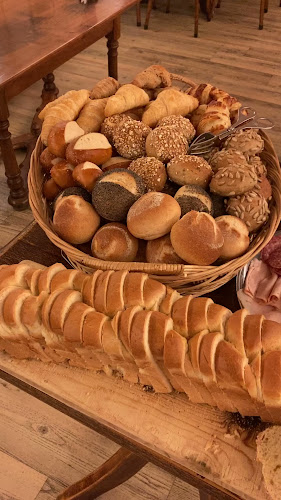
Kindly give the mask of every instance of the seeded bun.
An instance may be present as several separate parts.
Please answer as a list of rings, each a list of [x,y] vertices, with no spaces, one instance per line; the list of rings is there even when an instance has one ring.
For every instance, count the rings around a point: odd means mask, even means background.
[[[181,212],[180,206],[176,200],[167,194],[156,192],[149,192],[136,201],[129,210],[127,218],[127,226],[129,230],[135,237],[146,240],[152,240],[160,237],[170,232],[173,225],[180,218]]]
[[[212,201],[210,197],[204,189],[198,186],[190,185],[185,185],[180,188],[177,192],[174,197],[180,205],[181,209],[181,216],[183,216],[187,213],[193,210],[200,212],[212,213]]]
[[[130,233],[124,224],[115,222],[106,224],[97,231],[92,241],[91,250],[94,257],[104,260],[122,262],[130,262],[134,261],[138,250],[138,240],[132,235]]]
[[[145,155],[145,145],[146,139],[151,130],[148,126],[141,122],[132,119],[128,117],[113,129],[113,143],[117,151],[122,157],[130,159],[135,159],[141,157]]]
[[[105,219],[111,221],[120,221],[125,220],[129,209],[141,195],[143,195],[146,191],[145,185],[140,177],[133,172],[126,169],[115,169],[104,173],[97,181],[92,192],[92,202],[99,215]]]
[[[213,192],[222,196],[232,196],[239,195],[251,190],[256,186],[258,181],[255,169],[253,166],[248,165],[244,167],[231,166],[224,168],[220,168],[217,172],[213,177],[210,184],[210,190]]]
[[[171,231],[171,243],[177,254],[184,260],[190,264],[199,265],[209,265],[216,261],[220,256],[224,241],[223,236],[220,230],[212,216],[206,213],[201,212],[191,211],[174,224]]]
[[[189,143],[191,142],[194,137],[196,132],[194,127],[189,119],[179,115],[172,115],[165,117],[160,120],[157,125],[157,127],[171,126],[175,126],[180,129],[187,139]]]
[[[215,174],[220,168],[237,167],[247,167],[247,162],[245,157],[242,152],[232,149],[226,150],[228,149],[223,149],[223,150],[215,152],[211,157],[209,161],[213,171]]]
[[[226,210],[228,214],[235,216],[239,218],[244,221],[250,233],[258,229],[267,221],[270,213],[267,202],[262,195],[255,191],[250,191],[242,195],[228,199]]]
[[[176,253],[172,246],[170,238],[170,234],[168,234],[154,240],[147,241],[146,252],[146,258],[147,262],[152,263],[180,264],[183,264],[184,262]]]
[[[226,139],[224,146],[227,149],[234,149],[240,151],[244,154],[246,158],[260,153],[264,148],[264,141],[255,129],[247,129],[245,130],[239,130]]]
[[[272,187],[268,179],[265,175],[263,175],[258,178],[258,183],[254,190],[258,192],[267,200],[270,200],[272,197]]]
[[[106,118],[105,119],[101,126],[101,132],[108,140],[112,145],[113,143],[113,133],[116,127],[117,126],[123,122],[125,120],[129,118],[126,115],[122,114],[116,114]]]
[[[234,216],[225,215],[215,219],[216,223],[220,229],[224,238],[224,243],[221,251],[220,258],[224,260],[230,260],[238,257],[244,254],[248,248],[250,243],[249,236],[249,232],[245,223],[240,219]]]
[[[151,131],[147,137],[146,142],[146,152],[147,156],[154,157],[165,163],[166,163],[170,160],[175,156],[182,155],[186,154],[188,150],[188,142],[184,134],[179,127],[171,126],[166,126],[164,127],[158,127]]]
[[[100,218],[99,216],[91,204],[87,202],[80,196],[73,195],[71,196],[63,197],[56,204],[53,220],[53,225],[55,230],[62,239],[72,244],[81,244],[90,241],[98,228],[100,223]]]
[[[129,169],[139,175],[143,180],[145,184],[148,191],[162,191],[166,182],[167,178],[166,169],[163,163],[159,160],[153,157],[142,157],[131,162]]]
[[[258,177],[265,176],[267,175],[267,169],[265,165],[259,156],[251,156],[250,158],[249,156],[248,163],[251,165],[255,167],[256,173]]]
[[[178,184],[183,186],[187,184],[191,184],[199,186],[205,189],[209,184],[213,174],[212,169],[208,163],[202,158],[197,156],[189,155],[180,155],[171,159],[171,161],[167,165],[167,170],[169,178],[174,182]]]

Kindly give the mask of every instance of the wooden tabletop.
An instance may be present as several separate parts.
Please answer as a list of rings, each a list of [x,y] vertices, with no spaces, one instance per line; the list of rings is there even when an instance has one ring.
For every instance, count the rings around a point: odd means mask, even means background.
[[[196,487],[207,490],[217,499],[241,498],[248,500],[264,500],[268,497],[262,485],[261,467],[256,461],[255,440],[256,434],[261,428],[254,419],[246,419],[242,426],[244,430],[239,426],[237,416],[221,412],[206,405],[197,405],[190,403],[184,394],[153,394],[144,392],[141,386],[131,385],[125,381],[84,370],[57,365],[47,365],[38,361],[25,361],[12,360],[2,352],[0,356],[0,376],[29,393],[124,446],[143,456],[151,462],[180,477]],[[3,249],[0,255],[0,263],[14,263],[24,259],[32,259],[47,265],[59,261],[64,262],[59,250],[52,245],[38,226],[33,223],[16,239]],[[234,280],[211,295],[217,302],[229,306],[234,310],[237,305],[235,294],[235,284]]]
[[[137,3],[137,0],[89,0],[88,5],[81,4],[79,0],[0,0],[0,90],[5,89],[6,97],[11,98],[45,75],[56,68],[107,33],[112,29],[112,20],[131,6]],[[19,77],[25,75],[24,79]]]

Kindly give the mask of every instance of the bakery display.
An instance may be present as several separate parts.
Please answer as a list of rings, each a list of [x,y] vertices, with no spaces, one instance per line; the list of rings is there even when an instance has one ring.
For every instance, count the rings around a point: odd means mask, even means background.
[[[0,337],[0,349],[19,359],[38,359],[46,363],[64,363],[70,366],[104,372],[108,376],[116,375],[131,383],[138,383],[152,388],[155,392],[170,393],[175,390],[185,393],[191,402],[215,406],[223,411],[238,412],[242,415],[260,416],[264,421],[281,423],[280,404],[281,325],[260,315],[250,315],[245,308],[234,313],[206,297],[196,298],[190,295],[184,296],[141,273],[108,270],[104,271],[96,270],[91,276],[56,263],[48,269],[29,261],[9,266],[0,266],[0,306],[1,314]]]
[[[120,221],[125,220],[129,209],[136,201],[139,198],[146,192],[146,188],[142,178],[135,173],[127,169],[116,169],[105,172],[97,181],[92,192],[92,201],[93,205],[99,214],[105,219],[111,221]]]
[[[138,240],[132,235],[124,224],[115,222],[106,224],[97,231],[94,236],[91,245],[91,249],[93,256],[102,260],[109,261],[132,262],[136,257],[138,249]]]
[[[114,222],[122,223],[137,240],[139,249],[134,261],[141,270],[147,261],[152,272],[161,267],[161,257],[154,263],[152,255],[145,251],[154,245],[146,243],[163,237],[163,248],[171,246],[172,264],[182,261],[184,275],[188,276],[190,266],[199,266],[203,273],[203,266],[213,265],[213,273],[221,282],[220,268],[227,262],[239,270],[239,258],[247,254],[260,244],[258,239],[265,237],[266,231],[276,229],[277,220],[274,214],[277,209],[276,198],[280,195],[273,188],[277,181],[270,157],[264,150],[268,145],[259,131],[249,129],[237,131],[223,140],[218,141],[201,155],[193,154],[192,142],[202,131],[218,134],[235,122],[241,103],[225,91],[207,83],[181,88],[175,80],[182,80],[161,66],[153,65],[139,73],[131,83],[121,84],[110,77],[100,81],[90,92],[68,93],[46,107],[41,115],[44,120],[59,107],[63,107],[73,100],[79,102],[74,105],[76,115],[68,123],[56,121],[53,128],[45,127],[46,145],[56,137],[60,150],[46,148],[40,153],[43,174],[42,189],[43,195],[50,205],[47,213],[52,214],[62,189],[78,187],[86,189],[91,196],[92,206],[100,217],[101,226]],[[215,252],[210,252],[208,263],[202,258],[198,244],[195,249],[198,256],[189,253],[190,243],[184,254],[173,246],[173,226],[184,233],[186,224],[184,217],[192,212],[209,215],[210,228],[215,226],[212,218],[223,217],[233,222],[233,227],[224,232],[225,245],[215,238]],[[235,233],[236,226],[241,230],[245,241],[249,242],[240,253],[239,244],[231,249],[227,238]],[[216,280],[207,280],[209,274],[200,275],[196,281],[194,274],[187,289],[203,289],[206,278],[209,289],[215,286]],[[156,206],[151,210],[151,200],[160,200],[162,194],[171,206],[169,213]],[[189,214],[185,235],[188,239],[194,221]],[[83,248],[83,252],[91,259],[91,237]],[[82,136],[69,141],[66,131],[80,134],[83,129]],[[199,233],[205,250],[208,235]],[[231,276],[226,267],[222,267],[223,276]],[[137,206],[140,210],[138,217],[134,212]],[[246,224],[249,235],[242,231]],[[54,231],[54,226],[50,224],[50,231]],[[178,236],[174,240],[177,246]],[[244,107],[240,113],[245,113]]]

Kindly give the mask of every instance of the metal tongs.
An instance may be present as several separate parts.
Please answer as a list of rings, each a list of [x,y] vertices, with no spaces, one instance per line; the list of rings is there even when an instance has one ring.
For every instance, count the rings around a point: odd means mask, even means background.
[[[236,130],[247,129],[258,129],[267,130],[275,127],[272,121],[266,118],[261,117],[256,119],[256,114],[255,110],[250,107],[241,107],[238,111],[237,118],[235,122],[226,130],[224,130],[220,135],[215,135],[209,132],[203,133],[196,138],[194,140],[190,145],[188,153],[192,155],[203,155],[209,153],[213,147],[220,143],[219,142],[235,132]]]

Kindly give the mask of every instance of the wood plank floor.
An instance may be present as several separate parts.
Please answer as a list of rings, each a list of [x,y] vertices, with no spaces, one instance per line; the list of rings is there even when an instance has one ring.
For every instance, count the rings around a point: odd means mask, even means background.
[[[157,9],[152,11],[148,31],[135,27],[135,9],[130,10],[122,17],[122,35],[119,52],[119,73],[121,82],[129,82],[138,71],[151,64],[158,63],[165,66],[172,72],[186,75],[198,82],[211,82],[236,96],[246,105],[253,106],[261,116],[270,117],[277,126],[269,133],[281,158],[281,78],[281,10],[278,6],[278,0],[271,1],[265,18],[263,31],[257,30],[259,5],[259,0],[223,0],[221,9],[216,10],[214,18],[210,24],[200,14],[199,39],[193,39],[193,2],[171,1],[171,14],[165,14],[165,2],[158,0]],[[62,489],[90,472],[116,451],[117,445],[68,418],[8,384],[0,382],[0,500],[53,500]],[[198,491],[154,466],[149,465],[124,485],[103,496],[103,500],[151,500],[198,500]],[[71,89],[88,88],[107,74],[105,41],[101,40],[65,64],[55,72],[57,85],[62,93]],[[8,242],[32,220],[31,211],[15,212],[7,203],[8,189],[6,185],[3,166],[0,169],[0,248]],[[11,132],[17,135],[26,132],[29,126],[41,92],[41,82],[38,82],[10,102]],[[144,21],[146,6],[142,4],[142,16]]]

